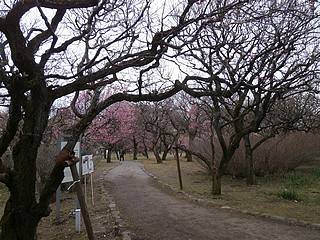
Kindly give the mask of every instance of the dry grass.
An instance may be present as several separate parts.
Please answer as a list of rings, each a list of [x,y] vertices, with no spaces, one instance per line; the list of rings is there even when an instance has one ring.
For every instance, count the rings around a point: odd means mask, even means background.
[[[287,174],[280,174],[272,176],[268,176],[258,179],[259,185],[248,187],[245,182],[245,179],[233,179],[228,176],[224,176],[222,180],[222,188],[223,194],[218,197],[212,196],[210,192],[211,186],[210,176],[200,167],[198,163],[182,160],[181,165],[184,190],[189,193],[198,197],[206,199],[220,205],[229,206],[239,209],[298,219],[315,223],[320,223],[320,178],[319,169],[313,173],[311,172],[315,170],[309,169],[297,170],[293,177]],[[151,172],[162,180],[177,189],[179,188],[176,167],[176,161],[172,160],[165,161],[163,164],[156,164],[154,159],[143,161],[146,169]],[[289,201],[279,197],[279,192],[286,188],[291,188],[295,189],[301,201]]]

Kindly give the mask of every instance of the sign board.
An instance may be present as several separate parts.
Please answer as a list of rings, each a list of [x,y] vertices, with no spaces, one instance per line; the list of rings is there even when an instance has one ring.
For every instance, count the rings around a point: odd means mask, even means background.
[[[83,156],[82,157],[82,173],[83,175],[90,174],[94,172],[93,155],[85,155]]]
[[[73,179],[70,168],[68,167],[67,166],[64,170],[64,180],[63,178],[62,183],[71,182],[73,181]],[[77,142],[73,150],[74,150],[76,158],[80,158],[80,142]],[[62,143],[61,141],[61,149],[63,149],[63,147],[68,143],[63,141]],[[79,161],[76,165],[76,166],[78,170],[79,173]]]

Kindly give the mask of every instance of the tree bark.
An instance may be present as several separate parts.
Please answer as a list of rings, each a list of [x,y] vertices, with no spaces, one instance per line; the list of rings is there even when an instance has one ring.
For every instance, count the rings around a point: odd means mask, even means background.
[[[252,185],[256,184],[256,181],[254,167],[253,154],[250,139],[249,133],[243,137],[244,141],[245,149],[245,156],[247,167],[246,166],[247,171],[247,175],[246,180],[247,185]]]
[[[31,240],[35,239],[36,234],[36,230],[39,220],[39,218],[34,215],[30,209],[24,209],[22,208],[19,210],[15,208],[16,202],[11,195],[8,201],[7,201],[3,216],[1,220],[1,231],[0,240],[26,240],[31,239]]]
[[[213,169],[212,172],[212,194],[215,195],[221,195],[221,174],[220,174],[218,169]]]
[[[22,133],[20,139],[15,145],[12,153],[14,164],[14,169],[13,173],[10,177],[10,188],[9,186],[10,197],[6,204],[6,207],[1,222],[1,230],[0,240],[26,240],[35,239],[37,225],[41,218],[46,215],[48,205],[43,209],[36,208],[37,204],[35,194],[36,172],[36,162],[37,152],[40,145],[43,133],[47,125],[51,104],[48,93],[45,87],[39,84],[31,90],[31,99],[26,103]]]
[[[107,152],[106,154],[107,149],[105,147],[103,150],[103,158],[106,159],[107,159]]]
[[[186,156],[187,162],[192,162],[192,156],[191,152],[187,151],[186,152]]]
[[[215,149],[214,138],[213,129],[211,129],[210,143],[211,151],[211,167],[212,185],[212,195],[221,195],[221,177],[222,175],[220,170],[217,166],[215,155]]]
[[[165,147],[161,158],[162,161],[165,161],[170,150],[171,149],[166,146]]]
[[[135,137],[133,137],[133,160],[137,160],[138,148],[138,144]]]
[[[193,151],[192,150],[192,147],[193,141],[195,137],[195,135],[190,133],[187,135],[189,135],[188,142],[188,146],[189,150]],[[193,159],[191,158],[193,158],[191,153],[190,151],[186,151],[186,156],[187,162],[192,162]]]
[[[149,159],[148,150],[148,149],[144,140],[143,139],[144,151],[144,155],[145,155],[147,159]]]
[[[148,151],[146,147],[145,149],[144,151],[144,155],[145,155],[148,160],[149,158]]]
[[[154,156],[155,154],[156,162],[159,164],[163,163],[162,162],[162,160],[158,151],[155,146],[153,149]]]
[[[108,149],[107,158],[107,163],[111,163],[111,159],[112,153],[111,149]]]

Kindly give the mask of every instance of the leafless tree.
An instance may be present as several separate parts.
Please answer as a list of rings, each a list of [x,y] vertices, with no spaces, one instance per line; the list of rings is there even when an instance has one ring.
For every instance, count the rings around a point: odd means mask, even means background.
[[[156,159],[157,163],[162,163],[163,160],[166,160],[167,155],[172,147],[175,141],[177,134],[174,128],[171,123],[169,115],[169,108],[166,104],[166,102],[157,102],[159,103],[145,104],[140,104],[139,109],[140,110],[139,117],[139,122],[143,125],[143,130],[139,132],[146,137],[149,146],[152,150]],[[163,153],[161,157],[161,155],[163,149]]]
[[[309,5],[296,1],[285,0],[270,3],[269,1],[256,1],[245,4],[240,8],[221,14],[224,20],[217,24],[201,25],[202,29],[195,41],[191,42],[177,53],[177,61],[185,66],[180,68],[189,78],[198,80],[183,87],[186,92],[195,97],[204,99],[211,110],[213,119],[213,127],[223,155],[217,162],[217,169],[213,168],[213,194],[221,194],[221,177],[240,143],[241,139],[253,132],[257,132],[266,115],[277,101],[305,91],[314,91],[318,75],[318,66],[319,52],[318,45],[319,37],[317,33],[319,26],[319,19],[315,11],[310,11]],[[182,42],[184,37],[180,36]]]

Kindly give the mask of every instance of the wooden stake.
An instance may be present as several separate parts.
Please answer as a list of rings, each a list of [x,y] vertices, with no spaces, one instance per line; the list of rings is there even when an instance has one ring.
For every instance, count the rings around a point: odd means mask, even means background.
[[[176,157],[177,166],[178,176],[179,180],[180,190],[183,190],[182,178],[181,173],[180,163],[179,156],[178,148],[176,145],[175,149]]]
[[[75,164],[73,165],[70,166],[70,167],[74,182],[75,182],[75,187],[81,210],[84,222],[86,228],[87,234],[89,240],[95,240],[95,239],[91,222],[90,218],[86,204],[84,195],[82,190],[81,183],[79,179],[79,175]]]
[[[92,204],[94,207],[94,195],[93,180],[93,173],[90,174],[91,189],[91,196]]]
[[[85,174],[84,177],[84,186],[85,198],[86,203],[87,201],[87,179]]]

